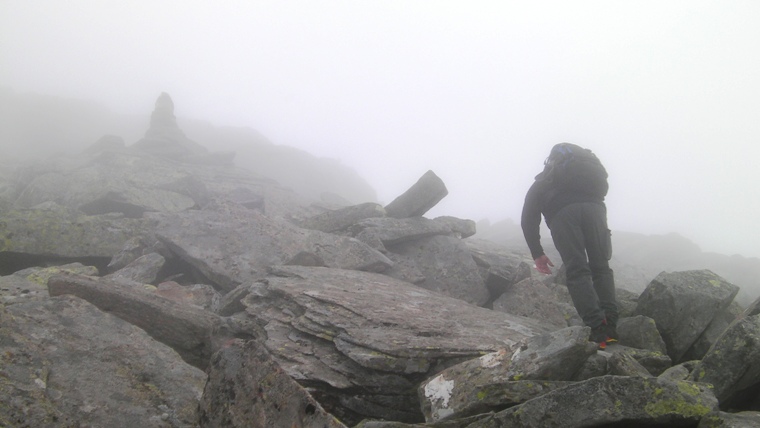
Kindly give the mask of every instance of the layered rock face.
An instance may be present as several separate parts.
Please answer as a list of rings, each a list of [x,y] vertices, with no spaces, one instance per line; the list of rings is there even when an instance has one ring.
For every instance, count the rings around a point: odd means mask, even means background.
[[[2,183],[0,219],[0,426],[219,427],[403,427],[760,426],[760,373],[756,368],[760,330],[758,303],[743,309],[733,302],[739,288],[707,270],[661,273],[639,294],[620,289],[620,341],[601,352],[588,342],[589,329],[582,325],[571,304],[561,274],[540,277],[532,268],[530,255],[475,238],[475,222],[451,217],[426,218],[424,214],[448,193],[443,182],[430,170],[386,207],[374,202],[328,208],[253,172],[219,163],[190,147],[176,124],[171,97],[161,94],[144,141],[129,147],[109,137],[82,153],[21,166]]]

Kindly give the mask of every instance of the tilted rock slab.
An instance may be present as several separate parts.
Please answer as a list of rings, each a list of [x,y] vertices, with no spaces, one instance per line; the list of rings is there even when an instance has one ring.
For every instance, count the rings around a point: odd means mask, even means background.
[[[384,217],[382,218],[370,218],[359,221],[349,227],[347,231],[350,235],[376,248],[384,250],[389,247],[399,244],[416,241],[423,238],[439,235],[452,235],[453,231],[448,223],[429,219],[424,217],[399,218]]]
[[[441,179],[431,170],[425,173],[415,184],[385,207],[386,212],[388,217],[400,218],[415,217],[422,216],[444,198],[449,193],[445,185]]]
[[[663,272],[654,279],[640,296],[635,313],[653,318],[668,350],[668,354],[675,363],[681,362],[682,358],[690,348],[710,324],[717,314],[726,309],[739,291],[739,287],[728,282],[719,276],[708,270],[699,270],[671,273]]]
[[[704,357],[692,372],[692,380],[711,383],[714,387],[715,394],[720,401],[722,407],[752,399],[758,395],[756,389],[754,394],[748,394],[744,391],[760,384],[760,327],[760,314],[739,319],[730,326],[710,349]]]
[[[326,409],[349,426],[365,418],[374,418],[418,423],[423,420],[415,390],[420,381],[448,366],[504,348],[508,348],[547,329],[537,321],[483,309],[380,274],[314,267],[283,266],[274,268],[270,276],[252,286],[249,295],[242,300],[250,317],[263,325],[267,333],[266,346],[283,369],[311,392]]]
[[[387,257],[356,239],[300,228],[279,218],[271,218],[255,210],[249,210],[237,204],[220,202],[212,205],[208,209],[161,216],[155,235],[181,258],[194,266],[207,278],[225,292],[229,292],[241,284],[264,277],[269,266],[285,264],[303,252],[312,254],[328,267],[372,271],[384,271],[393,264]]]
[[[142,427],[195,426],[197,419],[197,404],[207,376],[202,371],[185,363],[175,351],[151,338],[143,330],[104,312],[74,295],[40,300],[33,300],[0,307],[0,426],[53,427],[94,426],[120,428]],[[1,288],[8,276],[0,279]]]
[[[208,370],[208,378],[199,407],[199,419],[200,427],[225,427],[236,428],[262,427],[334,428],[346,428],[343,424],[324,410],[320,404],[315,401],[311,395],[280,368],[263,345],[255,341],[232,340],[220,349],[213,357]]]
[[[569,327],[554,332],[532,337],[521,343],[448,368],[420,385],[418,392],[426,422],[434,422],[467,416],[513,405],[565,385],[560,383],[539,381],[569,381],[590,355],[596,352],[596,346],[588,342],[589,327]]]
[[[469,428],[498,428],[509,427],[532,428],[569,428],[599,426],[624,422],[629,426],[695,426],[705,414],[717,410],[718,403],[709,385],[684,381],[672,381],[654,378],[615,376],[602,376],[569,385],[500,412],[467,426]]]
[[[157,340],[171,347],[188,363],[201,369],[205,369],[212,354],[218,349],[219,343],[232,338],[260,338],[264,335],[256,325],[239,320],[221,317],[210,312],[194,306],[180,304],[155,294],[143,291],[136,287],[125,285],[106,279],[66,273],[62,273],[49,278],[48,289],[50,296],[73,295],[88,301],[103,311],[116,316],[141,328]]]

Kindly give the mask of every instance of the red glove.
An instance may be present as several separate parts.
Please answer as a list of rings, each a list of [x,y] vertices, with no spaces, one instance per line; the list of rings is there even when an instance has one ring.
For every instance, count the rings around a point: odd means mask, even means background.
[[[549,266],[553,267],[554,265],[546,255],[543,255],[535,259],[535,266],[537,270],[541,273],[546,274],[553,274]]]

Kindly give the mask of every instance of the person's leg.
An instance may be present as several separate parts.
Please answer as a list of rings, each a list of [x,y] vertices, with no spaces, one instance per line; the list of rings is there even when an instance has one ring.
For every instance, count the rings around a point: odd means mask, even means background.
[[[552,237],[556,248],[559,252],[566,269],[568,291],[575,307],[585,324],[593,328],[600,326],[604,321],[605,315],[599,305],[599,300],[593,285],[591,270],[586,256],[585,241],[582,225],[583,213],[583,204],[571,204],[560,210],[552,220],[550,227]]]
[[[583,232],[585,239],[585,244],[595,291],[598,297],[600,307],[605,313],[607,322],[611,327],[615,327],[618,319],[618,311],[613,271],[609,265],[612,252],[610,231],[607,224],[606,209],[604,205],[589,203],[584,205],[584,215]]]

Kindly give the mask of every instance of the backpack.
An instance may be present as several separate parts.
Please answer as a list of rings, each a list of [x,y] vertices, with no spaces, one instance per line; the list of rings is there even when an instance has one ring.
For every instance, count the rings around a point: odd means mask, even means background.
[[[571,143],[561,143],[554,146],[549,156],[545,162],[545,170],[536,178],[552,183],[552,187],[560,191],[569,191],[587,194],[594,197],[604,198],[608,190],[608,175],[602,163],[592,151]]]

